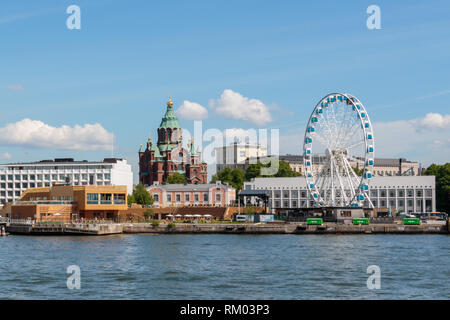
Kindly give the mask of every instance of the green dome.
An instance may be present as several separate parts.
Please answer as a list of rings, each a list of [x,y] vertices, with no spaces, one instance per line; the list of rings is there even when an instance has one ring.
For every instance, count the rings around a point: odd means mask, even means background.
[[[160,128],[166,128],[164,129],[171,128],[180,128],[180,126],[177,118],[173,110],[173,103],[169,97],[169,101],[167,103],[167,110],[163,118],[159,127]]]

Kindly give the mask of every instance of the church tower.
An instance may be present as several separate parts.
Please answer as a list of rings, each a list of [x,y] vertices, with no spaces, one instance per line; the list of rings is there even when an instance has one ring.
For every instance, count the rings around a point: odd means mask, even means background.
[[[166,111],[157,130],[158,137],[156,145],[149,136],[145,150],[141,147],[138,152],[139,158],[139,181],[145,185],[151,185],[155,182],[164,183],[169,176],[177,172],[184,175],[187,183],[207,183],[207,164],[201,161],[201,153],[195,150],[193,141],[191,141],[189,150],[182,147],[182,130],[173,109],[173,102],[169,96]]]

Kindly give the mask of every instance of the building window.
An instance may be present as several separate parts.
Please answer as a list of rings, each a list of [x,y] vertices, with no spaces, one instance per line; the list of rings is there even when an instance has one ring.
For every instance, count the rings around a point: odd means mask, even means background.
[[[289,208],[289,201],[285,200],[283,202],[283,207],[285,208]]]
[[[423,197],[423,190],[419,189],[417,189],[416,192],[416,196],[419,197]]]
[[[287,191],[283,191],[283,198],[289,198],[289,191],[285,190]]]
[[[47,181],[51,180],[50,179],[50,175],[49,174],[45,174],[44,176],[44,180]]]
[[[28,179],[27,175],[22,175],[22,180],[27,181],[25,180],[29,180]],[[20,180],[20,176],[19,178],[16,179],[19,180]]]
[[[96,193],[88,193],[87,196],[87,204],[98,204],[98,194]]]
[[[291,197],[294,198],[298,198],[298,191],[297,190],[293,190],[292,192],[291,190]]]
[[[100,200],[101,204],[112,204],[112,194],[110,194],[102,193],[101,196]]]
[[[386,191],[387,190],[384,189],[380,190],[380,197],[386,197]]]
[[[15,175],[15,180],[20,180],[20,175]]]
[[[412,189],[408,189],[407,192],[407,197],[413,197],[414,195],[414,190]]]
[[[172,202],[172,199],[171,194],[167,194],[166,198],[167,196],[167,202],[170,203]]]
[[[219,202],[220,204],[221,200],[221,194],[217,193],[216,196],[216,202]]]
[[[152,196],[154,200],[154,201],[158,203],[159,201],[159,195],[157,194],[153,194]]]
[[[8,175],[8,181],[13,181],[13,175]]]
[[[106,180],[110,180],[110,174],[106,173],[104,176],[105,181]]]
[[[99,173],[101,174],[97,174],[97,178],[98,180],[102,180],[103,178],[103,174]]]
[[[277,200],[275,201],[274,202],[274,207],[276,208],[280,208],[280,202],[281,201]]]
[[[52,179],[53,181],[57,181],[58,180],[58,176],[56,174],[52,174]]]
[[[0,177],[1,181],[5,181],[6,179],[6,175],[1,175]]]
[[[34,181],[35,179],[35,175],[30,175],[30,180]]]
[[[203,196],[203,202],[208,202],[209,201],[209,197],[208,193],[204,193]]]
[[[190,202],[190,195],[189,194],[185,194],[185,202]]]
[[[87,174],[82,174],[82,180],[85,180],[83,181],[87,180]]]
[[[401,190],[398,190],[398,197],[404,197],[405,195],[405,191],[403,189],[399,189]]]
[[[426,189],[425,192],[426,197],[432,197],[432,189]]]
[[[298,201],[294,200],[292,202],[292,207],[295,208],[297,207],[297,202]]]
[[[390,189],[389,192],[389,196],[390,198],[394,198],[396,196],[395,191],[396,190]]]
[[[176,202],[180,202],[181,200],[181,195],[180,194],[176,194]]]
[[[275,190],[274,193],[274,198],[280,198],[281,196],[281,192],[279,190]]]
[[[194,200],[195,202],[199,202],[199,195],[197,194],[194,195]]]
[[[27,187],[28,189],[28,184],[26,183],[22,183],[22,188],[26,189]]]
[[[114,204],[125,204],[125,194],[114,194]]]

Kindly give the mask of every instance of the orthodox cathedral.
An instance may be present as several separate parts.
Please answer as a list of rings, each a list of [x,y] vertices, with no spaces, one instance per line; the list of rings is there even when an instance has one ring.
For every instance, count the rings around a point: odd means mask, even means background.
[[[173,103],[169,96],[167,104],[167,109],[157,130],[158,136],[158,140],[155,146],[150,136],[144,150],[142,144],[139,151],[139,181],[145,185],[153,185],[155,181],[161,184],[166,182],[167,178],[177,172],[185,176],[187,183],[194,184],[202,184],[207,183],[207,164],[201,161],[201,152],[195,150],[193,139],[188,146],[189,150],[182,147],[182,131],[177,118],[173,110]]]

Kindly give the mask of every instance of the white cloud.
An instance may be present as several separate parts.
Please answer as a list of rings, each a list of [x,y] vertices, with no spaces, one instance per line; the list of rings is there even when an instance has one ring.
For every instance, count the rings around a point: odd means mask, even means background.
[[[0,154],[0,159],[4,160],[8,160],[12,158],[12,157],[8,152],[4,152],[6,153]]]
[[[43,148],[51,148],[67,150],[109,150],[112,148],[113,134],[109,132],[98,123],[94,124],[76,125],[72,127],[65,125],[58,127],[53,127],[38,120],[24,119],[17,122],[8,124],[4,127],[0,128],[0,144],[5,145],[15,145],[36,147]]]
[[[424,119],[420,119],[420,120],[416,122],[421,126],[427,128],[449,128],[450,126],[450,115],[442,115],[438,113],[428,113],[425,117]]]
[[[202,120],[207,118],[208,116],[208,110],[204,107],[201,105],[197,103],[184,100],[183,104],[181,105],[179,109],[176,110],[176,114],[180,117],[187,120]]]
[[[244,120],[259,126],[262,126],[269,122],[273,121],[273,120],[268,107],[261,101],[257,99],[252,99],[245,97],[240,94],[229,89],[224,90],[219,99],[210,101],[210,106],[215,109],[215,113],[227,118]]]
[[[5,87],[9,90],[14,91],[22,91],[24,90],[24,86],[21,84],[14,84],[12,85],[8,85]]]
[[[404,157],[410,160],[421,162],[425,167],[432,163],[444,163],[449,162],[450,156],[450,127],[448,124],[449,115],[444,115],[433,113],[429,113],[423,118],[385,122],[374,122],[375,153],[375,157],[392,158]],[[304,128],[295,133],[290,135],[280,136],[280,153],[300,154],[303,146],[303,142]]]

